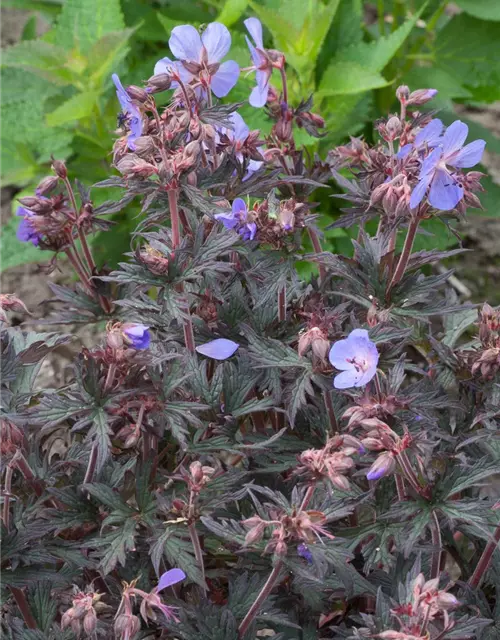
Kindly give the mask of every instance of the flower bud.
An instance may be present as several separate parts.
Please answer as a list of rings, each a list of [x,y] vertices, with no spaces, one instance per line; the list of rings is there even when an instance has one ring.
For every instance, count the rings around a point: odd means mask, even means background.
[[[438,92],[437,90],[433,89],[421,89],[415,91],[411,93],[408,100],[408,104],[418,106],[422,105],[430,101]]]
[[[283,142],[287,142],[291,139],[292,133],[292,123],[290,119],[286,118],[280,118],[273,128],[274,133],[279,140]]]
[[[59,178],[56,176],[47,176],[39,183],[34,193],[38,196],[42,196],[46,194],[51,192],[58,184]]]
[[[202,465],[199,461],[194,461],[196,462],[191,463],[190,468],[189,466],[190,473],[194,482],[198,484],[202,482],[204,477]]]
[[[372,191],[370,199],[370,206],[372,206],[379,203],[383,198],[390,186],[387,182],[379,185]]]
[[[149,98],[149,94],[142,88],[134,85],[129,85],[126,90],[127,93],[132,99],[142,103],[146,102]]]
[[[19,201],[23,206],[28,208],[29,209],[35,207],[39,204],[40,200],[38,197],[31,196],[27,196],[19,199]]]
[[[390,452],[386,452],[378,456],[377,458],[369,470],[366,476],[368,480],[376,480],[382,477],[389,475],[394,471],[396,464],[394,459],[394,455]]]
[[[201,152],[201,146],[199,140],[193,140],[186,145],[183,152],[183,163],[187,163],[185,165],[191,167],[195,165]]]
[[[123,335],[120,329],[116,328],[113,328],[107,332],[106,340],[108,345],[111,349],[116,350],[123,348],[124,344],[124,340]]]
[[[169,74],[164,73],[150,77],[147,82],[147,89],[150,94],[153,93],[165,91],[169,89],[171,85],[172,78]]]
[[[125,613],[118,616],[117,617],[114,624],[114,630],[117,638],[127,638],[132,639],[137,633],[140,629],[141,625],[139,617],[132,614]]]
[[[397,88],[396,92],[396,96],[399,101],[403,103],[407,102],[408,98],[409,98],[410,92],[409,87],[405,85],[402,85]]]
[[[134,141],[135,148],[135,152],[140,156],[145,155],[149,155],[155,151],[155,146],[153,138],[150,136],[141,136]]]
[[[386,123],[386,129],[393,140],[401,133],[402,127],[400,119],[396,116],[392,116]]]
[[[71,608],[64,612],[61,618],[61,629],[63,630],[65,629],[72,624],[72,622],[75,618],[74,612],[74,608],[72,606]]]
[[[252,528],[248,531],[245,537],[244,546],[250,546],[256,543],[261,541],[265,531],[265,523],[261,522]]]
[[[92,635],[96,628],[97,620],[97,616],[94,608],[90,608],[86,614],[83,619],[83,629],[87,635]]]
[[[63,179],[63,180],[67,178],[67,170],[66,166],[64,162],[59,160],[56,160],[52,158],[52,167],[55,172],[59,178]]]
[[[276,544],[275,548],[274,553],[279,556],[285,556],[287,553],[287,544],[283,541],[281,540]]]

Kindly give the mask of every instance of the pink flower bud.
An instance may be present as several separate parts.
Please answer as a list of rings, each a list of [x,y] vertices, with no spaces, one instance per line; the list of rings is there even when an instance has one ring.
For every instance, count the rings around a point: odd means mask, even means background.
[[[147,82],[147,86],[149,93],[153,93],[165,91],[169,89],[171,84],[171,75],[163,73],[165,74],[160,74],[150,77]]]
[[[368,480],[376,480],[382,477],[389,475],[394,471],[396,464],[392,452],[387,452],[378,456],[377,458],[369,470],[366,476]]]
[[[118,616],[115,621],[114,625],[114,629],[115,633],[118,638],[127,638],[132,639],[135,635],[140,629],[141,625],[140,620],[137,616],[130,614],[125,613]]]
[[[67,170],[66,166],[64,162],[59,160],[56,160],[52,158],[52,167],[55,172],[59,178],[63,179],[63,180],[67,178]]]
[[[106,341],[107,339],[107,344],[111,349],[116,350],[123,348],[124,344],[124,340],[122,332],[120,328],[113,328],[107,332]]]
[[[433,89],[421,89],[415,91],[411,93],[408,99],[408,104],[418,106],[422,105],[430,101],[438,92],[437,90]]]
[[[149,94],[143,88],[133,85],[129,85],[126,89],[127,94],[134,100],[138,101],[138,102],[142,103],[146,102],[149,98]]]
[[[404,103],[408,100],[410,93],[409,87],[405,85],[402,85],[397,88],[396,92],[396,96],[399,101],[403,103]]]
[[[47,194],[51,192],[58,185],[59,179],[57,176],[48,176],[41,180],[36,189],[35,192],[37,196],[42,196]]]
[[[93,634],[96,628],[97,620],[97,616],[94,608],[91,608],[86,614],[83,619],[83,628],[86,634],[89,635]]]
[[[196,461],[190,464],[189,470],[194,482],[198,484],[202,482],[203,480],[203,471],[201,463],[198,461]]]

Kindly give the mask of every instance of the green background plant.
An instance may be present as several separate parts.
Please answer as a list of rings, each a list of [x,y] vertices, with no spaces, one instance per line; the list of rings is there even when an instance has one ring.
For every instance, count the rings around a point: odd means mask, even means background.
[[[234,35],[231,56],[243,67],[250,64],[242,19],[254,14],[264,23],[266,45],[284,51],[289,66],[290,96],[295,103],[313,93],[315,110],[325,117],[329,134],[319,142],[301,130],[299,139],[312,151],[325,150],[355,134],[373,138],[372,120],[395,107],[394,89],[403,82],[412,88],[433,87],[440,91],[432,105],[446,124],[456,117],[454,110],[458,103],[477,108],[500,99],[500,59],[497,52],[500,39],[500,4],[486,0],[460,0],[455,3],[463,12],[452,15],[444,1],[378,0],[377,4],[355,0],[219,0],[173,2],[144,0],[7,0],[3,5],[40,12],[52,26],[41,38],[35,38],[35,16],[28,17],[20,42],[4,51],[1,71],[2,91],[1,114],[2,183],[18,187],[22,194],[32,193],[39,180],[48,173],[51,154],[66,161],[71,175],[90,185],[106,177],[119,107],[110,76],[115,70],[126,84],[142,84],[152,73],[155,61],[168,53],[168,34],[175,25],[188,23],[199,25],[215,20],[223,21]],[[102,234],[93,239],[98,261],[113,264],[128,246],[128,235],[140,210],[132,206],[114,216],[116,224],[112,233]],[[13,217],[3,228],[2,269],[41,258],[39,251],[16,240],[17,219]],[[488,177],[484,182],[487,192],[482,199],[488,216],[499,214],[500,190]],[[484,137],[489,152],[500,153],[500,140],[483,127],[461,116],[469,124],[471,138]],[[267,132],[271,126],[263,110],[252,109],[247,103],[240,111],[250,126]],[[432,244],[444,247],[456,241],[444,224],[434,223]],[[350,243],[346,230],[335,230],[326,235],[338,251],[346,250]],[[323,214],[332,218],[337,212],[338,201],[318,192]],[[252,84],[252,77],[239,83],[230,100],[246,100]],[[92,192],[98,203],[110,198],[105,189]]]

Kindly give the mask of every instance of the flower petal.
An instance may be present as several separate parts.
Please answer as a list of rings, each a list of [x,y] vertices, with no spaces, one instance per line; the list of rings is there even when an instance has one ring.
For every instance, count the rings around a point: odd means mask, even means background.
[[[250,95],[249,100],[250,105],[257,108],[263,107],[266,104],[269,90],[269,86],[268,84],[263,87],[258,86],[260,85],[255,86]]]
[[[263,37],[262,24],[256,17],[252,17],[244,20],[244,24],[254,41],[256,47],[260,49],[264,49],[263,42]]]
[[[207,51],[209,64],[219,62],[225,57],[229,50],[231,45],[231,36],[229,31],[226,26],[220,23],[215,22],[209,24],[204,31],[201,37],[202,42]]]
[[[398,152],[396,157],[399,159],[402,159],[406,157],[410,152],[413,148],[413,144],[409,143],[400,148]]]
[[[448,171],[442,170],[437,170],[432,181],[431,187],[428,198],[430,204],[437,209],[445,211],[454,209],[463,196],[463,189]]]
[[[433,175],[432,173],[428,173],[421,178],[413,190],[411,194],[409,206],[411,210],[412,209],[416,208],[421,202],[425,196],[428,187],[432,179]]]
[[[211,91],[219,98],[225,97],[237,83],[240,71],[239,66],[235,61],[230,60],[221,64],[218,70],[211,79]]]
[[[124,88],[117,74],[112,74],[112,78],[114,85],[115,83],[117,97],[123,110],[128,111],[130,104],[131,100]]]
[[[180,25],[173,28],[169,41],[169,47],[174,56],[180,60],[199,62],[201,58],[202,42],[201,38],[196,28],[191,25]]]
[[[468,134],[468,126],[459,120],[454,122],[447,128],[443,137],[442,144],[443,152],[444,156],[449,156],[459,150],[463,146]]]
[[[237,198],[233,201],[232,206],[232,212],[234,215],[239,214],[242,218],[241,214],[244,214],[244,218],[246,219],[247,210],[247,206],[245,202],[242,198]]]
[[[351,360],[355,356],[352,343],[347,339],[343,339],[335,342],[332,346],[329,353],[329,361],[336,369],[343,370],[349,370],[353,368],[353,364],[346,360]]]
[[[357,386],[357,382],[361,376],[361,372],[359,372],[353,367],[348,370],[344,371],[336,376],[334,379],[333,384],[336,389],[342,389],[351,388]]]
[[[265,56],[257,50],[249,38],[245,35],[245,39],[250,51],[250,55],[254,66],[258,69],[266,60]]]
[[[421,179],[422,177],[431,173],[434,171],[441,158],[443,154],[442,149],[438,147],[433,150],[424,160],[421,167],[419,178]]]
[[[158,592],[183,580],[186,578],[186,574],[180,568],[174,568],[167,571],[161,575],[156,588]]]
[[[239,344],[227,339],[219,338],[202,345],[195,348],[197,352],[210,358],[217,360],[224,360],[232,356],[239,347]]]
[[[230,229],[234,229],[238,225],[239,221],[232,213],[225,214],[224,212],[219,214],[215,214],[214,217],[217,221],[222,222],[225,228]]]
[[[244,142],[247,138],[249,134],[250,130],[248,126],[240,114],[236,112],[231,113],[229,118],[234,126],[234,128],[231,132],[233,139],[239,141]]]
[[[434,146],[437,142],[441,136],[444,126],[441,120],[436,118],[432,120],[416,135],[414,143],[415,146],[420,146],[426,142],[429,146]]]
[[[169,57],[165,56],[156,63],[154,69],[153,74],[156,75],[165,74],[169,74],[174,64],[174,63]]]
[[[471,168],[481,161],[486,143],[485,141],[480,139],[470,143],[456,153],[453,158],[448,158],[447,163],[452,166],[458,168]]]

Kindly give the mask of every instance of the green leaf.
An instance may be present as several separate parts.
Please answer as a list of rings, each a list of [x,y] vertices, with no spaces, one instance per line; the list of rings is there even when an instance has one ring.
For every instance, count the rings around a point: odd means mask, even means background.
[[[65,0],[54,35],[54,41],[66,50],[75,49],[84,56],[89,54],[92,48],[105,34],[124,29],[125,26],[119,0]]]
[[[340,61],[330,63],[324,74],[318,90],[315,95],[319,98],[331,95],[341,95],[356,94],[386,86],[390,83],[379,73],[373,71],[355,62],[338,60]]]
[[[91,418],[93,422],[93,424],[88,434],[88,438],[92,439],[93,443],[97,446],[97,450],[96,473],[98,474],[102,469],[109,455],[109,451],[111,444],[109,436],[111,432],[108,422],[106,412],[101,408],[97,408]]]
[[[76,121],[91,116],[100,95],[100,91],[86,91],[73,96],[46,116],[46,122],[49,127],[53,127],[58,126],[72,122],[76,125]]]
[[[25,41],[26,40],[32,40],[36,39],[37,33],[36,34],[37,28],[37,19],[36,15],[31,15],[33,16],[29,17],[24,26],[21,36],[21,40]]]
[[[118,65],[124,60],[130,49],[127,45],[135,29],[127,29],[105,34],[93,47],[89,55],[88,60],[87,72],[90,76],[90,86],[95,87],[101,84],[103,79],[107,78]]]
[[[500,21],[500,3],[496,0],[455,0],[456,4],[467,13],[477,18],[485,20]]]
[[[38,582],[30,586],[28,593],[28,600],[30,607],[40,629],[47,633],[51,625],[55,618],[57,611],[57,603],[56,599],[52,597],[52,586],[51,582]]]
[[[248,5],[248,0],[226,0],[222,9],[220,13],[217,18],[217,22],[220,22],[224,24],[228,27],[232,26],[236,21],[238,21],[245,11]]]
[[[127,552],[131,552],[135,547],[135,533],[136,523],[133,518],[128,518],[123,522],[122,526],[107,534],[99,538],[95,538],[89,542],[89,545],[100,548],[105,547],[105,552],[102,558],[100,567],[104,574],[107,574],[113,570],[119,562],[124,567],[127,560]]]
[[[61,47],[42,40],[30,40],[21,42],[4,50],[2,58],[2,66],[7,67],[21,68],[32,72],[55,84],[62,86],[71,84],[74,78],[73,73],[61,63],[67,58],[67,54]]]

